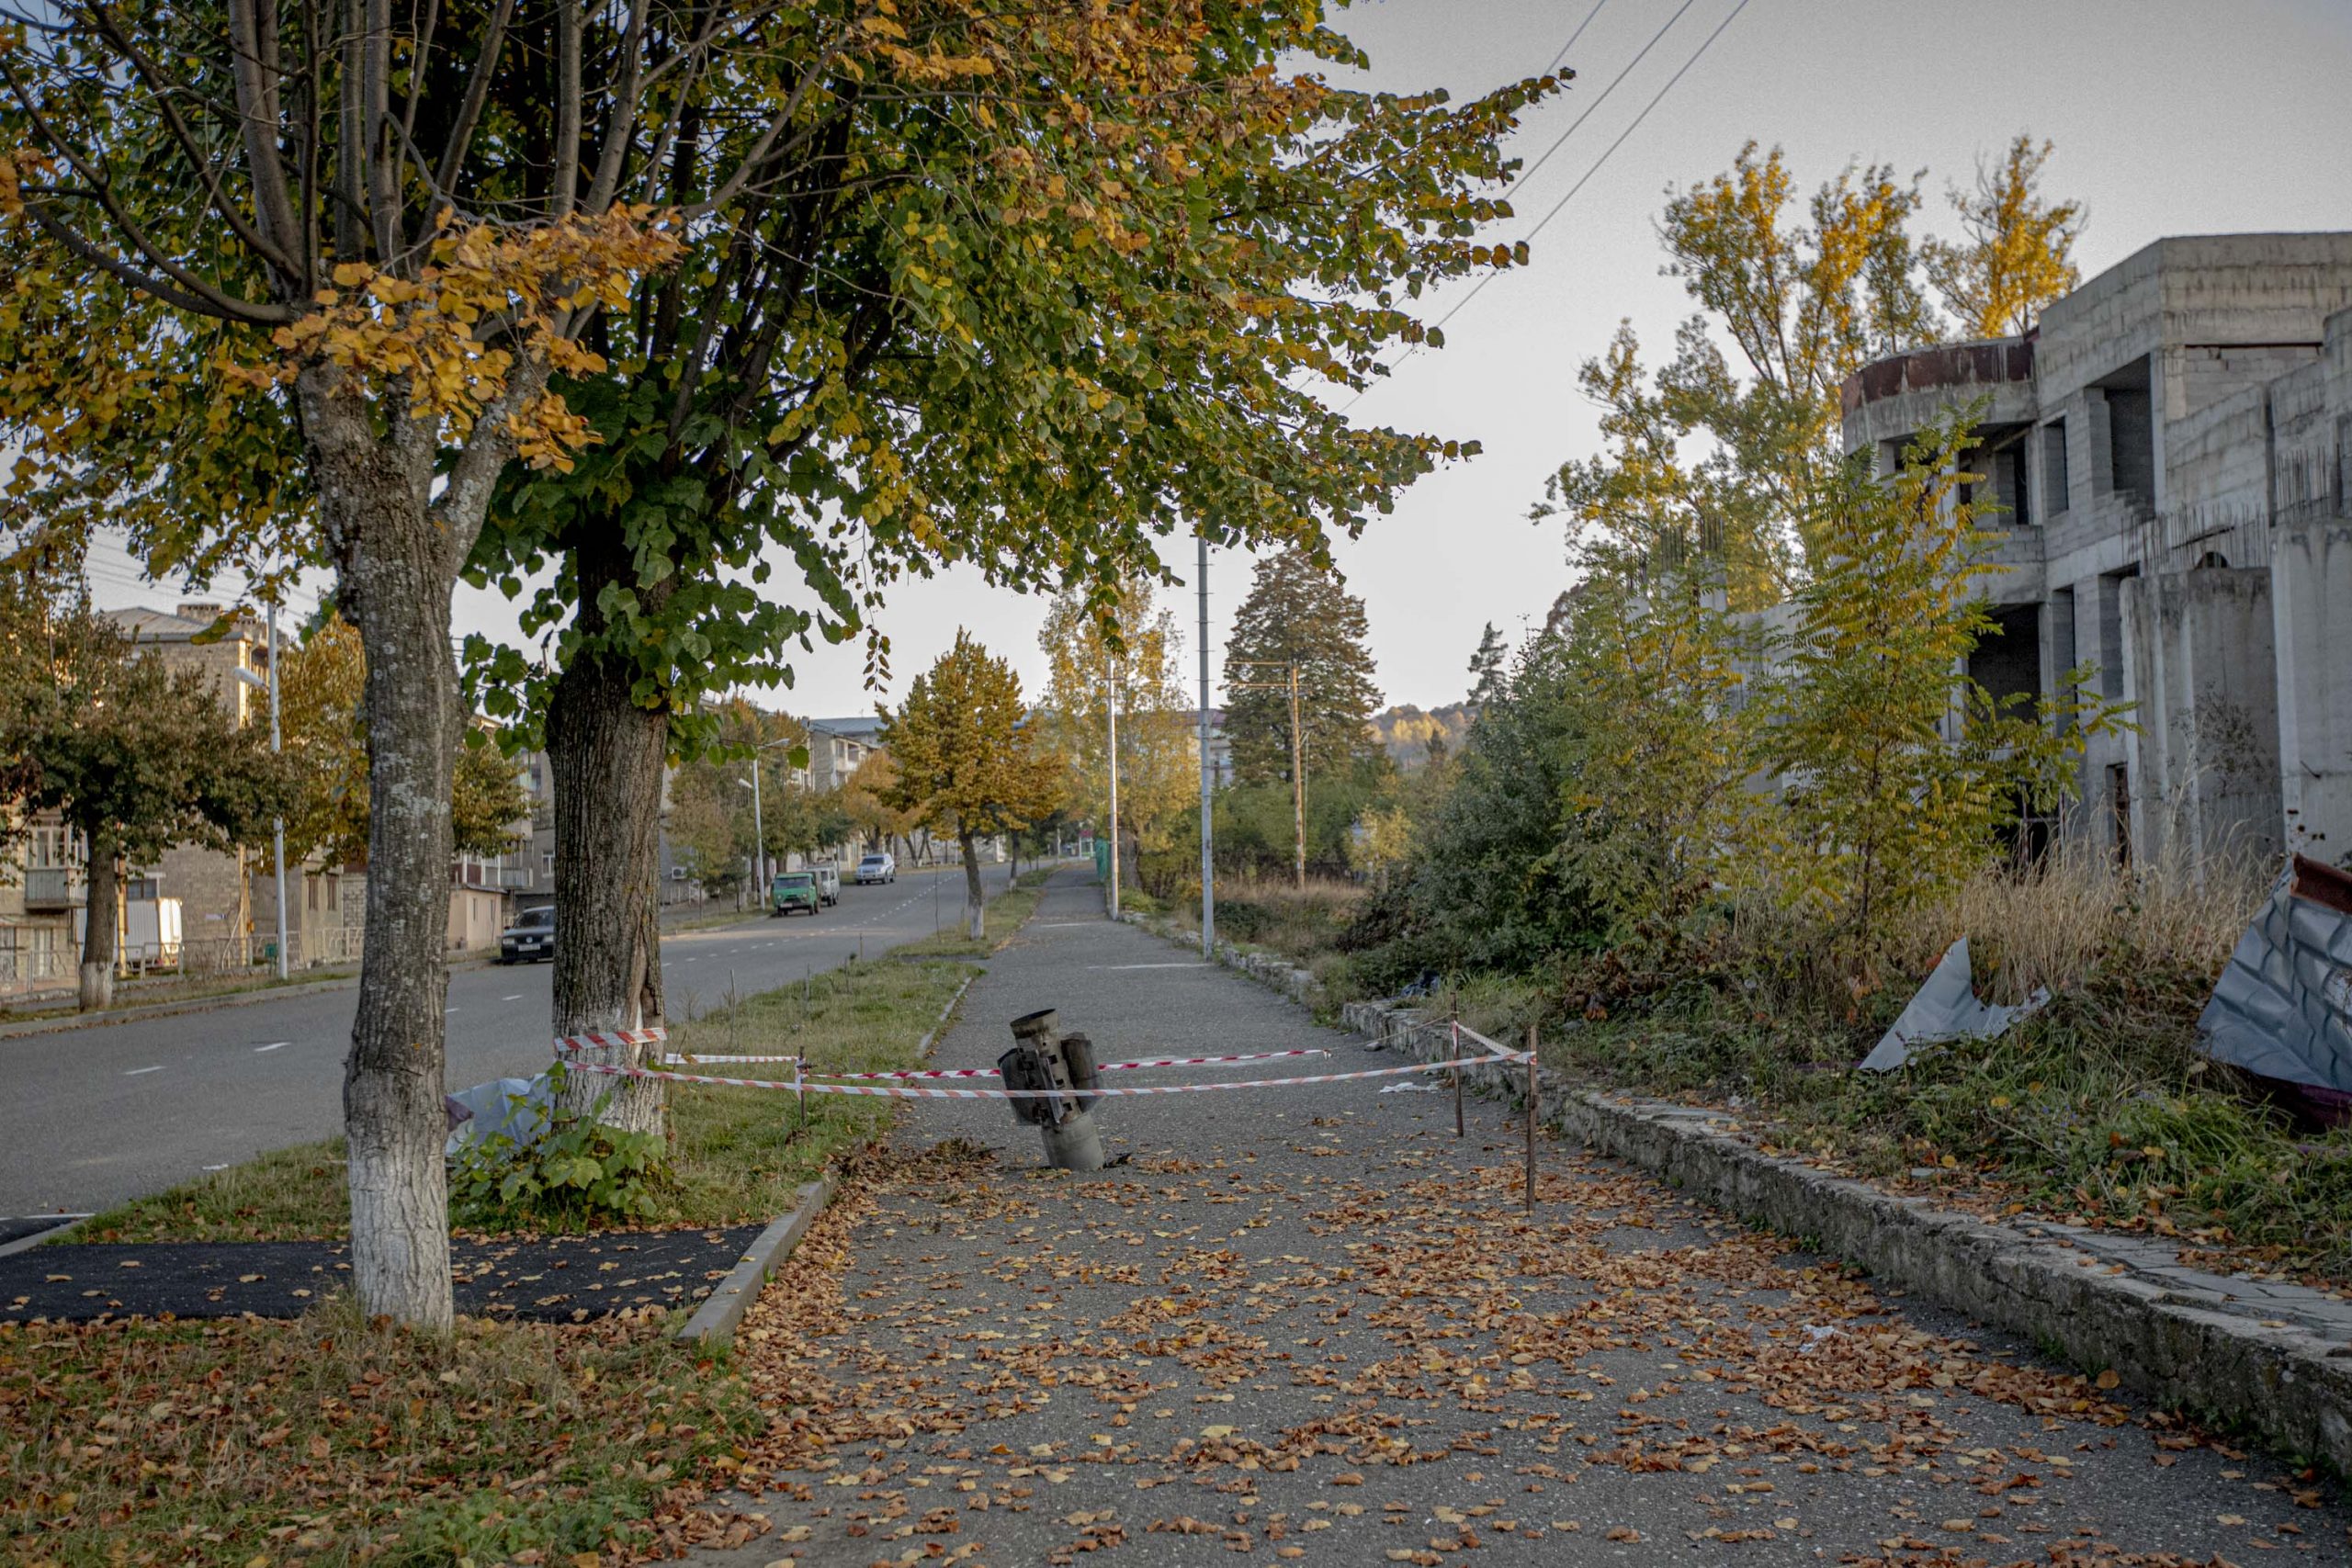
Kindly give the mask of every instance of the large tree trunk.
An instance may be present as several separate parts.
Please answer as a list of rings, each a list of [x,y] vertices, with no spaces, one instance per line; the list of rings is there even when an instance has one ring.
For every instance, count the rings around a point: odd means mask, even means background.
[[[984,893],[976,836],[967,831],[961,838],[961,849],[967,881],[968,936],[977,942],[984,937]]]
[[[78,980],[78,1010],[101,1010],[111,1005],[118,954],[118,924],[120,885],[116,845],[97,834],[89,834],[86,876],[85,922]]]
[[[575,658],[558,677],[546,726],[556,814],[555,879],[558,935],[553,978],[553,1029],[557,1036],[658,1027],[663,1015],[659,936],[659,807],[668,741],[668,711],[642,707],[632,696],[634,671],[624,658],[594,650]],[[635,1131],[658,1133],[663,1128],[663,1084],[584,1071],[571,1075],[564,1094],[565,1110],[584,1115],[603,1098],[602,1121]],[[642,1047],[614,1046],[577,1054],[574,1059],[614,1066],[639,1066],[652,1053]],[[594,600],[583,578],[583,603]]]
[[[450,578],[440,570],[446,548],[401,472],[329,473],[322,501],[334,511],[358,517],[343,565],[342,602],[360,634],[368,660],[364,694],[369,759],[369,858],[359,992],[344,1091],[355,1285],[364,1310],[442,1332],[453,1323],[444,1161],[445,965],[453,836],[449,808],[458,702],[449,637]]]
[[[363,1311],[443,1334],[454,1325],[445,1169],[446,942],[451,894],[451,784],[461,716],[449,631],[451,591],[488,508],[492,486],[513,452],[507,417],[545,385],[542,367],[513,370],[504,397],[484,411],[455,467],[436,479],[439,423],[394,420],[381,431],[377,410],[331,366],[306,368],[296,385],[303,433],[316,479],[321,525],[339,573],[338,604],[359,634],[367,662],[364,704],[369,759],[369,858],[360,980],[344,1087],[353,1285]]]

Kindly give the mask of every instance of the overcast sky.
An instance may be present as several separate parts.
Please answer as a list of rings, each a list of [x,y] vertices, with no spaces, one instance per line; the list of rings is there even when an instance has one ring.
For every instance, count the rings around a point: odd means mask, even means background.
[[[1602,164],[1594,165],[1739,2],[1691,0],[1685,15],[1512,198],[1520,216],[1495,228],[1495,239],[1521,238],[1581,179],[1587,183],[1534,243],[1532,266],[1498,277],[1447,327],[1447,348],[1417,355],[1351,410],[1358,420],[1480,441],[1484,455],[1426,478],[1338,556],[1352,590],[1364,599],[1386,700],[1431,706],[1462,697],[1468,657],[1488,620],[1515,636],[1566,583],[1560,529],[1526,520],[1552,470],[1595,449],[1595,414],[1575,387],[1575,371],[1630,317],[1655,364],[1689,306],[1677,282],[1661,277],[1654,222],[1667,187],[1722,172],[1746,139],[1782,145],[1804,190],[1857,159],[1928,171],[1929,225],[1950,230],[1943,191],[2021,130],[2054,140],[2049,189],[2088,203],[2090,222],[2078,256],[2086,277],[2165,234],[2352,229],[2352,0],[1754,0]],[[1592,9],[1592,0],[1373,0],[1339,12],[1338,23],[1370,52],[1375,86],[1471,96],[1544,69]],[[1035,638],[1044,605],[956,571],[903,585],[879,620],[894,645],[895,696],[964,626],[1013,660],[1034,690],[1044,675]],[[1605,0],[1566,60],[1578,81],[1524,121],[1514,150],[1532,163],[1609,86],[1683,0]],[[820,716],[871,711],[854,645],[807,656],[784,706]],[[100,604],[170,603],[176,589],[144,583],[119,550],[92,563]],[[1213,644],[1248,581],[1247,558],[1220,553],[1211,570]],[[513,613],[496,595],[460,590],[458,628],[510,631]],[[1190,583],[1193,549],[1185,539],[1169,546],[1169,562]],[[1188,592],[1180,604],[1190,673],[1193,607]]]

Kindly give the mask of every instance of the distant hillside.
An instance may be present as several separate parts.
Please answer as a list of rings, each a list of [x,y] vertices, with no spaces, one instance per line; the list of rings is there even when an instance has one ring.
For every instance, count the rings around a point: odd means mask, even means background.
[[[1427,761],[1431,739],[1441,739],[1449,754],[1458,751],[1472,717],[1468,704],[1458,703],[1428,711],[1412,705],[1396,705],[1374,716],[1371,722],[1374,731],[1390,758],[1402,769],[1418,768]]]

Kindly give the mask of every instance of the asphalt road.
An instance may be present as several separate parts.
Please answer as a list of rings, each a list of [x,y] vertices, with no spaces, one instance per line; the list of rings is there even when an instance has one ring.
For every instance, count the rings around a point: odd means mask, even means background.
[[[266,1150],[331,1135],[340,1126],[342,1072],[356,1006],[356,988],[346,988],[0,1041],[0,1066],[9,1088],[0,1098],[0,1215],[94,1212]],[[663,935],[662,954],[668,1007],[678,1016],[720,1005],[731,985],[744,994],[770,989],[865,952],[870,954],[933,932],[935,917],[952,926],[961,905],[961,869],[903,873],[895,885],[843,887],[841,903],[815,918],[748,916],[741,922]],[[452,1088],[537,1072],[549,1059],[550,970],[548,964],[454,968],[449,976],[447,1083]],[[991,896],[1003,887],[1007,867],[986,868]]]
[[[1702,1563],[1892,1568],[2172,1568],[2261,1560],[2348,1561],[2341,1495],[2277,1457],[2202,1440],[2007,1338],[1908,1299],[1688,1201],[1638,1169],[1544,1140],[1538,1209],[1521,1209],[1521,1127],[1501,1104],[1473,1100],[1458,1139],[1452,1096],[1409,1076],[1290,1088],[1103,1100],[1095,1113],[1119,1166],[1085,1178],[1039,1170],[1039,1140],[996,1102],[913,1100],[877,1190],[852,1192],[752,1310],[732,1363],[771,1410],[737,1473],[771,1529],[743,1549],[694,1554],[689,1568],[870,1568],[870,1564],[1197,1568]],[[1101,916],[1100,890],[1067,873],[969,992],[935,1055],[943,1066],[991,1061],[1013,1016],[1050,1005],[1105,1058],[1315,1047],[1329,1055],[1219,1070],[1122,1072],[1121,1086],[1347,1071],[1399,1065],[1244,979]]]

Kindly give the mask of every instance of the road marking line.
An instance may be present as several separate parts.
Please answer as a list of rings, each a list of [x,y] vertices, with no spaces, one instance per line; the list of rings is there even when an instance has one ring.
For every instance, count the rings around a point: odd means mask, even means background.
[[[157,1065],[137,1069],[127,1070],[123,1076],[140,1076],[157,1071],[164,1070],[164,1065]]]
[[[523,994],[514,994],[503,997],[499,999],[505,1002],[511,1002],[515,1000],[524,999]]]
[[[1092,965],[1086,966],[1091,970],[1126,970],[1205,967],[1210,966],[1204,961],[1168,962]]]
[[[201,1168],[206,1172],[218,1172],[231,1168],[230,1165],[226,1164],[206,1165]]]
[[[460,1010],[458,1006],[445,1007],[445,1016],[447,1014],[452,1014]]]
[[[254,1048],[256,1055],[271,1052],[280,1049],[291,1043],[286,1040],[259,1045]]]

